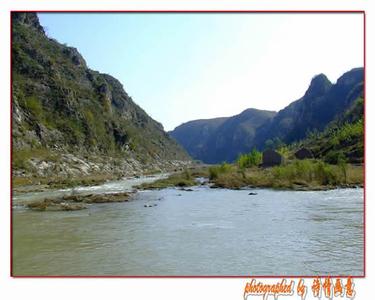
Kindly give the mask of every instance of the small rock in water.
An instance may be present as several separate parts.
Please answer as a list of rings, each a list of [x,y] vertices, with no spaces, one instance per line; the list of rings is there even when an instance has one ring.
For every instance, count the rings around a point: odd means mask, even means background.
[[[257,193],[251,192],[247,195],[257,195]]]
[[[72,211],[85,209],[88,207],[80,203],[75,203],[61,202],[60,200],[56,199],[44,199],[42,200],[36,201],[27,204],[27,207],[33,210],[42,211]]]

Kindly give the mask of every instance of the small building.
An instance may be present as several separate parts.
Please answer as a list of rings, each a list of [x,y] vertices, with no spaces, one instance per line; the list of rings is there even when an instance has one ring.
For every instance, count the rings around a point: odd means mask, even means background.
[[[308,149],[303,147],[303,148],[300,149],[294,154],[296,158],[301,160],[305,159],[309,159],[313,158],[313,156],[312,152]]]
[[[274,166],[281,165],[283,159],[282,155],[275,151],[270,149],[263,151],[262,160],[262,166],[265,167],[270,167]]]

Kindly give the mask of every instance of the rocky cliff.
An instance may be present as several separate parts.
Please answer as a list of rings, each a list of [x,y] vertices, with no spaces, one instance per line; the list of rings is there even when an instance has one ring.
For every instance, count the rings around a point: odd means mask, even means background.
[[[274,112],[251,109],[246,110],[240,114],[229,118],[221,118],[210,120],[203,120],[191,121],[181,125],[174,129],[171,134],[190,154],[193,158],[201,160],[207,163],[219,163],[223,161],[232,162],[241,153],[247,153],[254,147],[261,150],[267,147],[276,147],[282,143],[289,144],[302,140],[310,133],[316,131],[322,131],[332,122],[339,119],[351,109],[355,101],[363,95],[363,85],[364,75],[363,68],[357,68],[346,72],[333,85],[324,74],[319,74],[313,78],[307,90],[303,96],[278,112]]]
[[[30,175],[36,173],[40,176],[82,174],[104,171],[128,174],[145,170],[155,170],[178,165],[177,161],[189,162],[190,157],[164,130],[161,124],[152,119],[145,111],[140,108],[126,92],[120,82],[111,76],[89,69],[84,59],[76,49],[62,44],[53,39],[47,37],[35,13],[12,13],[12,128],[13,170],[16,175]]]
[[[258,131],[258,135],[255,141],[255,145],[260,148],[264,147],[267,140],[280,140],[288,144],[305,138],[308,133],[315,130],[321,131],[331,122],[337,118],[350,108],[355,100],[363,94],[363,85],[364,75],[363,68],[357,68],[347,72],[340,77],[335,84],[332,84],[324,74],[317,75],[312,80],[307,90],[303,96],[278,112],[276,116],[270,122],[266,124]]]

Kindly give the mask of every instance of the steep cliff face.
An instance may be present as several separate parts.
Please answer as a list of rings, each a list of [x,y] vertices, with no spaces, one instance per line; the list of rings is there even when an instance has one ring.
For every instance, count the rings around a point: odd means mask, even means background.
[[[240,153],[247,153],[254,145],[254,140],[256,136],[258,128],[270,120],[275,114],[276,112],[253,109],[247,109],[239,114],[229,118],[220,126],[208,140],[206,151],[204,154],[203,160],[210,163],[225,161],[230,162],[234,161]]]
[[[332,84],[325,75],[321,74],[313,78],[308,89],[303,97],[287,106],[287,107],[278,112],[271,122],[264,125],[259,131],[256,140],[256,145],[261,148],[267,140],[272,140],[279,139],[288,144],[304,138],[308,132],[316,130],[321,131],[332,121],[349,109],[355,100],[363,94],[363,68],[357,68],[347,72],[338,79],[336,84]]]
[[[288,144],[304,139],[311,132],[324,130],[328,124],[340,118],[350,110],[356,100],[363,95],[363,81],[364,77],[363,68],[357,68],[347,72],[338,79],[337,83],[332,84],[324,74],[320,74],[314,77],[303,97],[277,112],[263,111],[252,109],[246,110],[240,114],[229,118],[219,118],[220,122],[212,120],[201,120],[188,122],[177,127],[171,134],[194,158],[209,163],[218,163],[224,161],[232,162],[239,154],[248,152],[254,147],[261,150],[270,145],[274,146],[282,142]],[[213,123],[217,126],[210,126],[211,130],[206,130],[207,126]],[[186,136],[191,138],[187,141]]]
[[[87,161],[94,157],[103,157],[116,158],[117,162],[124,160],[140,166],[164,161],[181,160],[186,161],[190,159],[186,152],[164,131],[162,125],[154,120],[131,99],[118,80],[109,75],[100,73],[89,69],[84,59],[75,48],[65,46],[46,36],[35,13],[12,13],[12,20],[12,122],[12,135],[14,163],[13,169],[22,169],[24,173],[32,170],[31,162],[39,159],[47,161],[51,154],[58,156],[67,154],[85,157]],[[42,153],[49,153],[44,157],[40,157]]]

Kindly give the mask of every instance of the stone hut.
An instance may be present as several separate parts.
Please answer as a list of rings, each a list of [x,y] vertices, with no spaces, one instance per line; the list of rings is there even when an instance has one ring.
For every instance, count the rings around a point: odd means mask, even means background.
[[[268,167],[280,165],[282,163],[283,159],[282,155],[277,152],[273,150],[268,149],[263,152],[262,159],[262,166],[264,167]]]
[[[295,151],[295,156],[296,158],[301,160],[305,159],[309,159],[313,158],[313,154],[312,153],[309,149],[305,148],[303,148],[299,149],[296,153]]]

